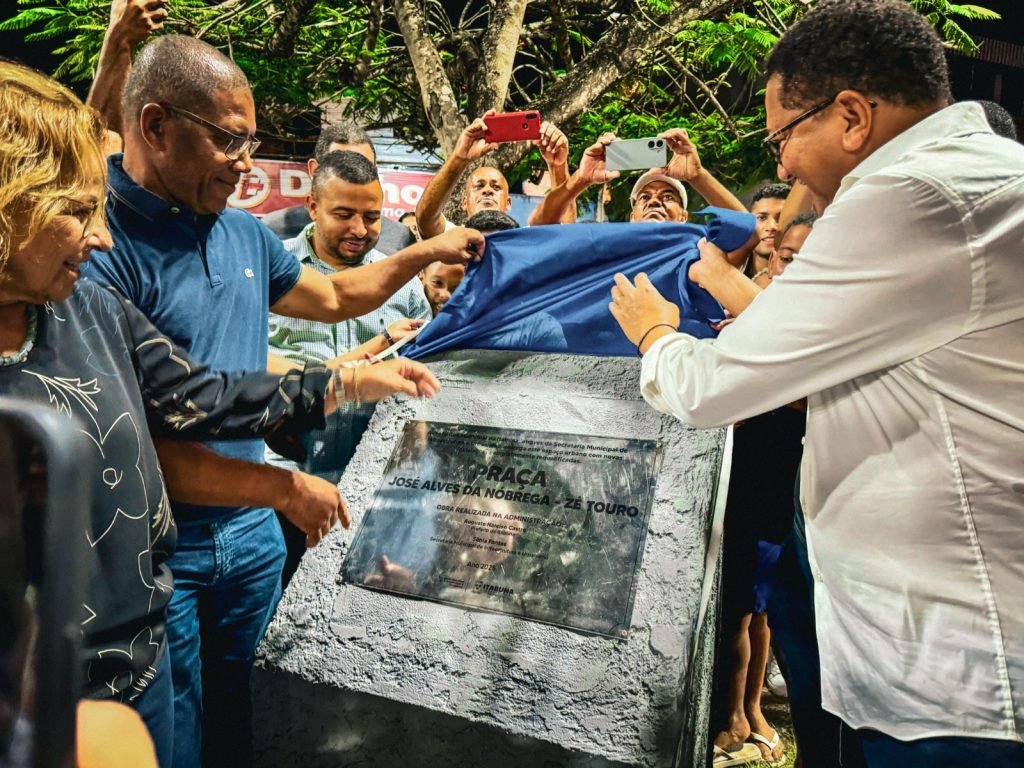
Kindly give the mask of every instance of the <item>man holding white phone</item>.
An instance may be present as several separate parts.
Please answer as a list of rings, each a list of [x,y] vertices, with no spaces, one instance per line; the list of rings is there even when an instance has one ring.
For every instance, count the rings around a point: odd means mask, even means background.
[[[671,221],[684,223],[687,219],[685,183],[689,183],[710,205],[741,211],[747,210],[740,201],[703,167],[695,145],[684,129],[671,129],[657,135],[673,154],[663,168],[650,168],[635,184],[630,196],[632,207],[629,222]],[[620,171],[609,166],[609,147],[619,142],[614,134],[606,133],[584,152],[579,168],[561,184],[554,186],[530,218],[531,225],[559,223],[565,212],[586,189],[595,184],[603,184],[620,177]],[[619,152],[623,160],[637,153]],[[620,170],[627,170],[620,163]]]

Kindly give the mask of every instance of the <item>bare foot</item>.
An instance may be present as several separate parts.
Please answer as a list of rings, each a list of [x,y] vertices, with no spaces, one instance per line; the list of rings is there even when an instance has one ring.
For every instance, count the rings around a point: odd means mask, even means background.
[[[750,725],[745,717],[741,719],[732,718],[726,728],[716,734],[714,741],[714,745],[730,752],[737,751],[749,738],[751,731]]]

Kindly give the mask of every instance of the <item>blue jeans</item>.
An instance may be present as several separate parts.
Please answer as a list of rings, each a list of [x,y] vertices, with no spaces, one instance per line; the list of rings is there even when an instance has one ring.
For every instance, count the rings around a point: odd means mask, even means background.
[[[160,768],[171,768],[173,763],[174,731],[174,721],[173,714],[174,698],[169,648],[165,645],[164,650],[156,666],[156,674],[143,694],[132,704],[146,726],[153,743]]]
[[[1024,765],[1024,743],[1004,740],[954,737],[929,738],[911,741],[901,741],[874,730],[859,730],[859,735],[868,768],[907,768],[911,766],[924,766],[928,768],[964,768],[972,766],[979,768],[1019,766]]]
[[[175,590],[168,609],[167,634],[170,646],[174,688],[174,768],[245,766],[252,762],[250,674],[256,651],[281,596],[280,580],[285,551],[280,527],[272,510],[257,509],[210,523],[178,522],[178,545],[169,563],[175,579]]]

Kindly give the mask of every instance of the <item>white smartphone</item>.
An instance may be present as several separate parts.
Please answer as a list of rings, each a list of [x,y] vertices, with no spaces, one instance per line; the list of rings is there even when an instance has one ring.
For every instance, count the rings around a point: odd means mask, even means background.
[[[610,171],[635,170],[661,167],[667,164],[667,146],[664,139],[656,137],[648,137],[639,139],[615,141],[606,146],[606,168]]]

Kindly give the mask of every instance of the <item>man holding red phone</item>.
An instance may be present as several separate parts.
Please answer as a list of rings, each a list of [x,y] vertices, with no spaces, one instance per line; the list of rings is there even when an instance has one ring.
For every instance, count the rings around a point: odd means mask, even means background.
[[[503,122],[509,122],[492,110],[472,122],[462,133],[454,149],[438,172],[428,184],[417,206],[416,216],[422,238],[426,239],[441,233],[452,226],[441,212],[469,166],[497,148],[505,136],[510,139],[516,134],[529,135],[528,129],[513,131],[504,130]],[[468,217],[482,210],[495,210],[508,213],[512,205],[507,180],[498,168],[491,166],[479,166],[472,171],[466,181],[462,206]],[[568,177],[568,141],[563,132],[550,122],[540,122],[539,138],[529,139],[538,148],[547,164],[553,186],[560,184]],[[512,128],[531,123],[526,117],[535,113],[522,113],[524,119],[511,121]],[[500,118],[492,121],[489,128],[488,118]]]

